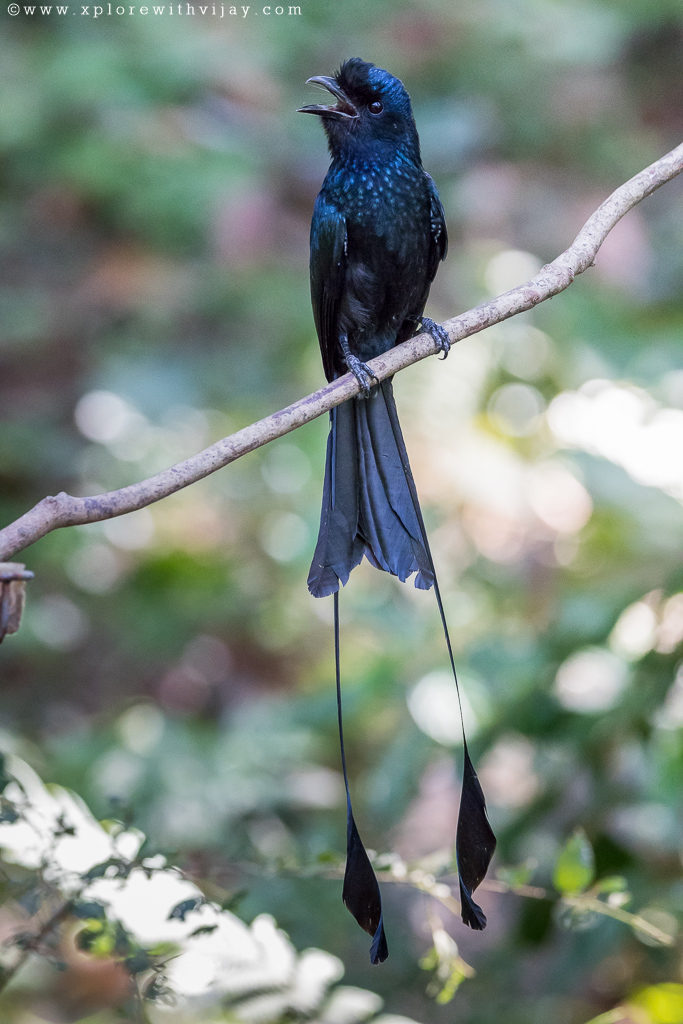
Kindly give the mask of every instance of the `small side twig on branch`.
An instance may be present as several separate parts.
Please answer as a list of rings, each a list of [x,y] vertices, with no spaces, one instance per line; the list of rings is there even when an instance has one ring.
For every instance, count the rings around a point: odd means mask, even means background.
[[[314,419],[358,393],[359,387],[354,377],[347,374],[323,388],[215,443],[199,453],[145,480],[111,492],[89,497],[78,497],[62,492],[54,496],[47,496],[21,517],[0,531],[0,561],[7,560],[55,529],[110,519],[148,506],[205,477],[250,452]],[[587,221],[569,248],[542,269],[529,281],[444,323],[452,344],[533,307],[567,288],[578,274],[590,267],[606,236],[629,210],[683,170],[683,148],[683,143],[637,174],[611,194]],[[375,376],[381,380],[436,352],[436,344],[429,334],[419,334],[368,363]]]
[[[43,944],[70,914],[73,904],[73,897],[60,901],[58,905],[43,923],[35,934],[22,936],[22,942],[18,947],[19,951],[13,962],[0,971],[0,992],[4,991],[32,954],[38,952]]]

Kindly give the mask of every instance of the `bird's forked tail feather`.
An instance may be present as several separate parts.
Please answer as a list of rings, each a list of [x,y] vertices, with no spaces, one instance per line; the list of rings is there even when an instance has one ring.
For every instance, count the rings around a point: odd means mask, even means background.
[[[385,379],[368,397],[350,400],[331,410],[319,535],[308,579],[309,590],[316,598],[329,595],[346,583],[351,571],[365,555],[373,565],[395,575],[403,581],[416,572],[415,587],[428,590],[433,584],[434,576],[408,481],[412,479],[407,453],[398,424],[391,381]]]

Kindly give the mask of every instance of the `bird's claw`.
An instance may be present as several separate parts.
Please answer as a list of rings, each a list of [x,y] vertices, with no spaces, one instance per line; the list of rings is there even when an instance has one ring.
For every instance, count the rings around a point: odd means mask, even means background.
[[[349,370],[357,380],[361,390],[361,396],[365,398],[369,397],[373,385],[379,384],[379,380],[367,365],[357,356],[352,353],[348,352],[345,355],[345,361]]]
[[[429,333],[443,354],[443,358],[446,358],[450,350],[451,345],[448,334],[444,327],[427,317],[421,317],[422,330]]]

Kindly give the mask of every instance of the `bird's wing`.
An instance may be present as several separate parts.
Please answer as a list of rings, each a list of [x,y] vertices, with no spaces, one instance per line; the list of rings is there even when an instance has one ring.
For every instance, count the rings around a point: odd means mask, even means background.
[[[310,252],[310,278],[313,313],[321,351],[324,370],[328,381],[336,377],[335,356],[338,352],[338,322],[347,269],[347,232],[345,217],[331,201],[321,194],[316,201],[311,227]]]
[[[428,183],[430,204],[430,223],[431,245],[428,272],[430,283],[434,278],[438,268],[438,263],[446,258],[448,243],[448,238],[444,211],[435,185],[430,175],[426,174]]]

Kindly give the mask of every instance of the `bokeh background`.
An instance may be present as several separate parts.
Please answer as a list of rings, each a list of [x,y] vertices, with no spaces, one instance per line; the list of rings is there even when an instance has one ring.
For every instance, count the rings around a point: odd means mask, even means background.
[[[316,946],[344,960],[347,983],[382,995],[386,1011],[422,1022],[583,1024],[589,1020],[674,1024],[681,1021],[680,947],[658,945],[606,916],[559,914],[552,883],[559,853],[573,834],[600,877],[622,877],[634,910],[671,935],[683,903],[679,856],[683,704],[683,304],[681,182],[672,182],[629,214],[608,238],[592,269],[554,300],[399,375],[394,386],[453,633],[471,745],[499,840],[496,863],[505,884],[542,886],[549,898],[481,889],[490,928],[475,935],[412,885],[383,886],[391,958],[380,970],[368,968],[366,939],[340,904],[345,813],[336,739],[330,602],[310,599],[304,583],[318,523],[326,423],[318,420],[160,504],[119,520],[51,534],[21,556],[35,573],[21,630],[0,648],[3,748],[24,758],[45,781],[73,789],[97,818],[122,817],[211,896],[230,903],[242,921],[271,913],[297,949]],[[522,281],[563,249],[608,192],[680,141],[683,25],[678,0],[501,0],[422,3],[301,0],[300,12],[205,15],[46,15],[0,12],[1,178],[0,517],[8,523],[49,492],[95,493],[143,478],[316,388],[323,380],[308,298],[308,224],[328,158],[319,124],[294,112],[313,95],[305,80],[354,54],[391,68],[411,91],[426,166],[438,182],[452,246],[432,291],[428,313],[442,320]],[[452,842],[458,800],[459,726],[434,599],[364,566],[341,597],[346,726],[357,820],[368,846],[429,870]],[[100,1006],[66,993],[54,967],[17,977],[5,997],[4,1021],[132,1019],[120,992],[100,985]],[[443,927],[471,970],[449,1003],[437,1001],[428,952]],[[208,1003],[182,1020],[242,1020],[238,1010]],[[21,913],[9,898],[0,913],[5,934]]]

